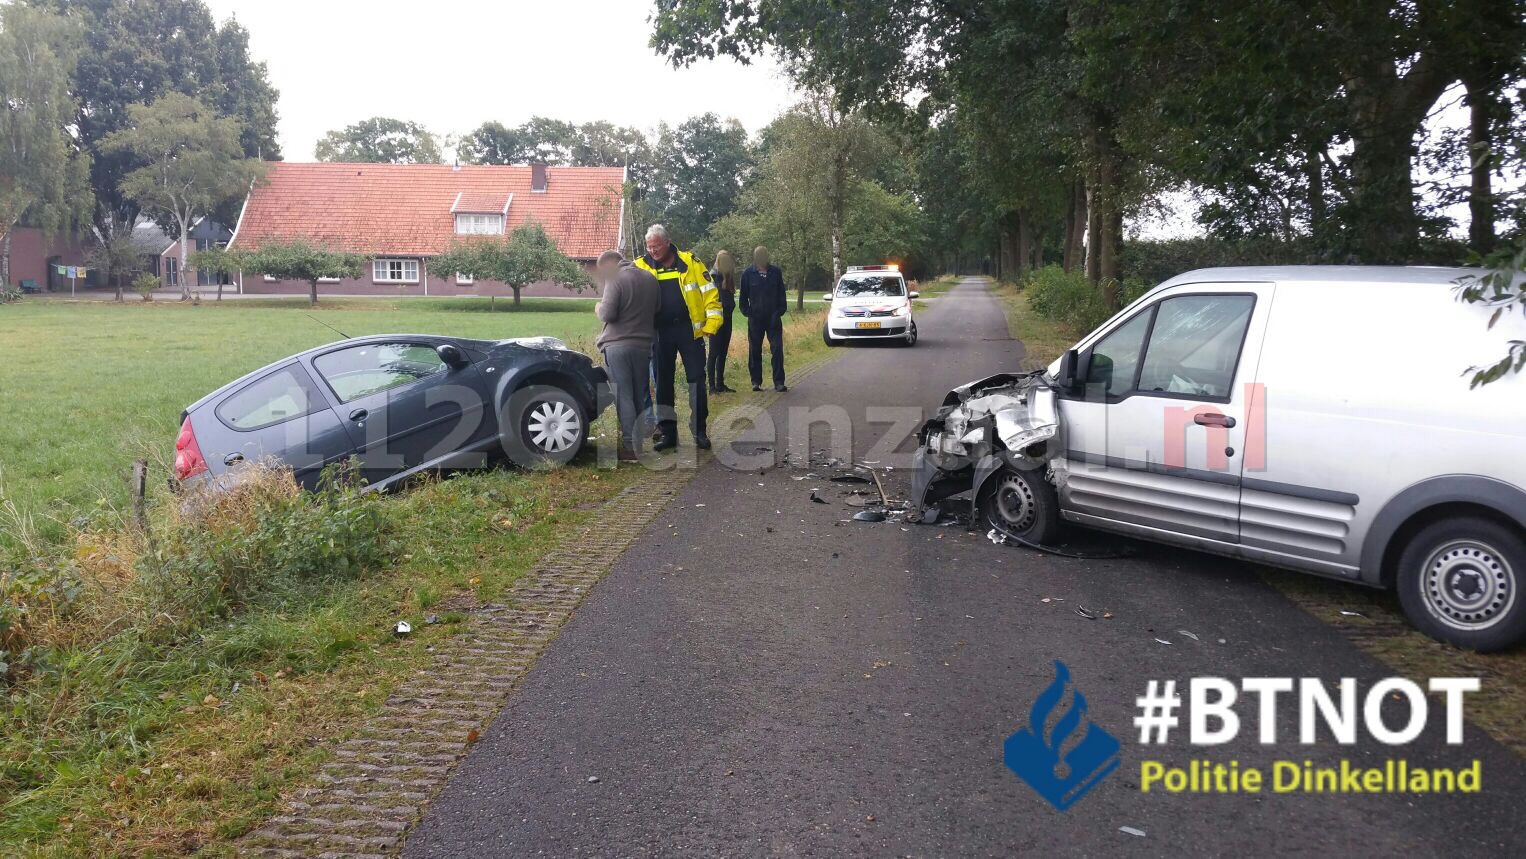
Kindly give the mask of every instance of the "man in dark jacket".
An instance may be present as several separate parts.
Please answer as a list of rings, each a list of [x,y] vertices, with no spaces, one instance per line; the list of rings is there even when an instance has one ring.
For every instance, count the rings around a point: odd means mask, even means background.
[[[782,317],[787,311],[788,298],[781,270],[770,263],[768,248],[760,246],[753,252],[753,264],[741,276],[739,306],[742,313],[748,320],[749,371],[754,391],[760,391],[762,383],[762,345],[764,337],[768,337],[774,390],[786,392],[783,346]]]

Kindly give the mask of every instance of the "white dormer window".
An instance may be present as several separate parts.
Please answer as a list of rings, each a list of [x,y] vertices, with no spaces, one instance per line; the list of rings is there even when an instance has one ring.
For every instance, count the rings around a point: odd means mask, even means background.
[[[456,218],[456,235],[501,235],[503,231],[503,215],[496,214],[457,213]]]

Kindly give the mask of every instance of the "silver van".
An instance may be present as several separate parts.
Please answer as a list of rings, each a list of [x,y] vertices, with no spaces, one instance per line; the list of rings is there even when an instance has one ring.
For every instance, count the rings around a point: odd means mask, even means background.
[[[1050,543],[1062,521],[1381,587],[1395,587],[1410,622],[1434,637],[1477,650],[1505,649],[1526,634],[1526,450],[1526,373],[1472,388],[1470,367],[1491,365],[1526,336],[1526,320],[1517,308],[1488,324],[1496,308],[1460,302],[1457,283],[1479,270],[1382,267],[1263,267],[1198,270],[1163,283],[1127,307],[1042,372],[996,376],[955,389],[921,431],[914,494],[918,508],[967,491],[976,519],[1020,542]]]

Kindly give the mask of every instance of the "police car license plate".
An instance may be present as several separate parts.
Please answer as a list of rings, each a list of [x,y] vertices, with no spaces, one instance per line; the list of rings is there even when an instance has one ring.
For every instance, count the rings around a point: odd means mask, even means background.
[[[877,329],[881,328],[881,322],[875,321],[861,321],[856,323],[856,327],[859,329]]]

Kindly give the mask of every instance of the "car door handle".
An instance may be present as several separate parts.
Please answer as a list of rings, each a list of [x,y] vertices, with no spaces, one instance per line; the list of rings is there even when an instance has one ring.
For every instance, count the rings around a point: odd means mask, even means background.
[[[231,453],[224,457],[224,461],[225,465],[232,466],[245,460],[244,454],[238,453]]]
[[[363,408],[354,410],[350,413],[349,417],[352,421],[359,422],[365,420],[368,416],[368,410]]]
[[[1232,417],[1217,413],[1199,413],[1194,416],[1194,423],[1203,426],[1225,428],[1233,428],[1236,424],[1236,420]]]

